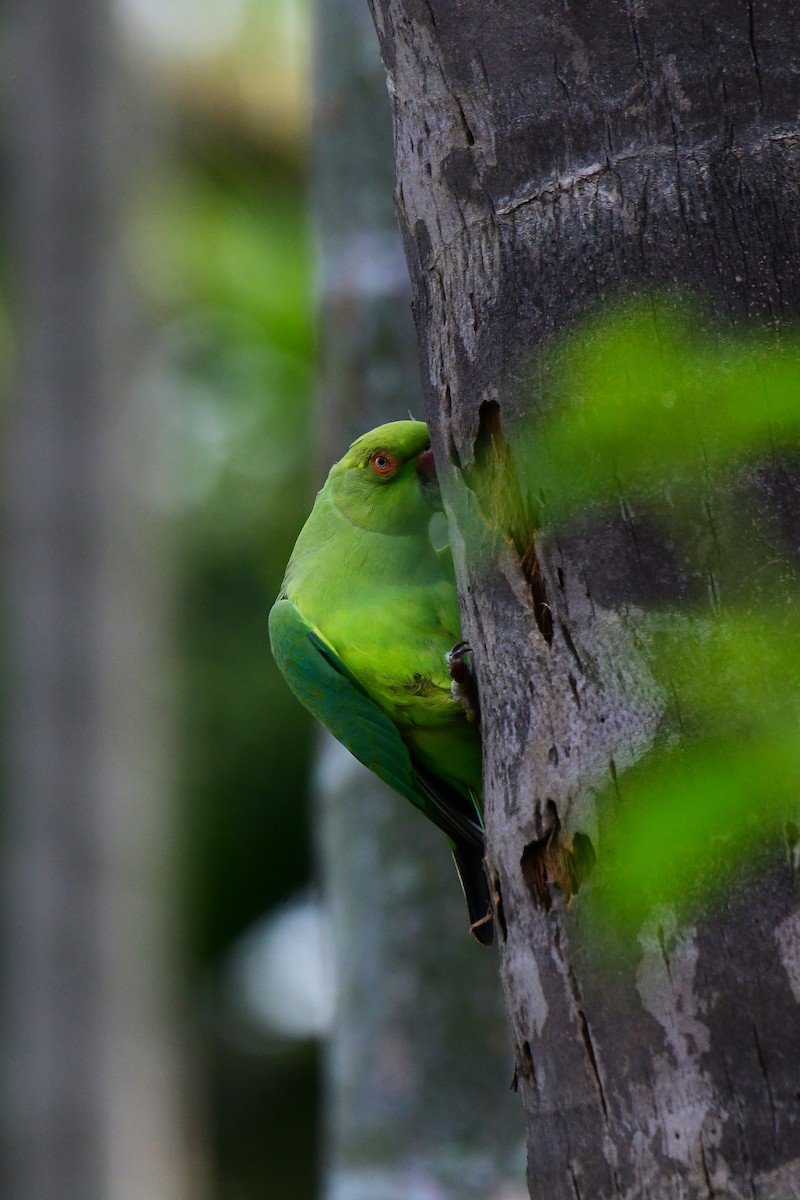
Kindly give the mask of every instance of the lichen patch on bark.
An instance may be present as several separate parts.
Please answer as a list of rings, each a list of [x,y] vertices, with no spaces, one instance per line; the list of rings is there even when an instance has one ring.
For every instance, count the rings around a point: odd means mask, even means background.
[[[714,1088],[702,1065],[702,1058],[710,1050],[710,1032],[703,1019],[702,1005],[694,989],[698,952],[695,931],[690,927],[681,927],[672,909],[664,907],[656,911],[638,935],[643,954],[635,977],[643,1008],[662,1026],[665,1047],[664,1052],[653,1056],[653,1084],[650,1090],[655,1111],[649,1127],[653,1142],[664,1156],[691,1166],[696,1165],[703,1147],[718,1142],[722,1122],[715,1108]]]
[[[785,918],[775,931],[775,938],[778,944],[780,959],[788,977],[792,993],[796,1000],[800,1005],[800,911],[794,911]]]

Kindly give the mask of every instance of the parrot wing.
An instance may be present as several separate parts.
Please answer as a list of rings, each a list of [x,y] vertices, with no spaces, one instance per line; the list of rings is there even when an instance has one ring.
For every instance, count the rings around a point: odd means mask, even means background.
[[[279,668],[300,702],[365,766],[410,801],[451,839],[453,855],[473,922],[482,919],[489,910],[488,889],[482,867],[484,837],[479,809],[473,797],[464,797],[461,793],[414,762],[392,719],[374,702],[321,633],[305,620],[291,600],[279,599],[270,611],[269,626],[272,651]],[[474,931],[480,941],[491,941],[491,923]]]
[[[281,599],[271,609],[269,624],[273,655],[290,687],[300,701],[359,761],[409,800],[450,837],[465,840],[479,848],[483,847],[483,831],[477,807],[453,788],[413,763],[408,749],[391,719],[372,699],[321,633],[305,620],[292,601]]]

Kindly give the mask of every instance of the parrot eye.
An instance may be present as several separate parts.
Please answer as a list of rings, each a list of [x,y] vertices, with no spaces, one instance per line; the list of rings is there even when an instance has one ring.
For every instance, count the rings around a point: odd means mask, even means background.
[[[385,477],[393,474],[397,466],[396,460],[391,456],[384,452],[378,452],[370,459],[370,464],[374,471],[379,475]]]

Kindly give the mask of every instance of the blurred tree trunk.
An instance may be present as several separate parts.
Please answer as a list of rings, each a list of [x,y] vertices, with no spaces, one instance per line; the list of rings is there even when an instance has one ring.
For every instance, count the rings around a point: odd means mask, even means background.
[[[325,1195],[330,1200],[511,1200],[524,1195],[524,1130],[509,1084],[513,1067],[496,976],[496,955],[480,948],[468,934],[466,910],[444,838],[403,800],[389,791],[335,743],[325,739],[318,770],[321,863],[333,914],[339,1007],[327,1061],[326,1164]],[[392,202],[391,116],[374,33],[363,0],[324,0],[319,8],[315,153],[315,203],[320,251],[323,469],[340,456],[355,437],[382,421],[421,414],[418,356],[410,307],[410,289]]]
[[[138,129],[127,109],[122,56],[116,43],[113,6],[100,0],[26,0],[12,5],[7,70],[12,138],[9,165],[15,313],[15,377],[6,448],[8,715],[4,887],[5,1188],[7,1200],[162,1200],[198,1194],[197,1179],[187,1179],[174,990],[177,963],[170,916],[175,910],[167,852],[172,836],[166,766],[162,572],[167,558],[141,502],[145,444],[130,381],[132,317],[121,246],[126,164],[136,154]]]
[[[606,815],[592,804],[595,790],[650,744],[661,711],[646,670],[634,669],[632,603],[676,600],[683,592],[677,569],[627,514],[618,527],[595,528],[581,541],[539,544],[537,565],[516,555],[506,536],[488,540],[468,483],[475,460],[503,462],[505,436],[536,407],[535,385],[553,339],[584,313],[643,284],[696,287],[709,297],[716,322],[729,326],[748,318],[775,324],[800,313],[800,138],[797,133],[800,25],[792,0],[584,0],[508,0],[372,0],[394,108],[397,201],[412,280],[427,407],[440,469],[453,509],[465,633],[475,650],[482,701],[489,836],[488,859],[497,905],[504,987],[528,1124],[530,1189],[541,1200],[730,1197],[782,1200],[800,1193],[800,1119],[797,1088],[800,1057],[800,919],[791,862],[777,863],[716,915],[682,927],[669,912],[642,933],[629,964],[610,973],[597,964],[582,917],[589,887],[567,907],[551,885],[558,881],[556,844],[567,854],[576,831],[591,837],[600,856]],[[798,499],[789,488],[778,504],[790,524]]]

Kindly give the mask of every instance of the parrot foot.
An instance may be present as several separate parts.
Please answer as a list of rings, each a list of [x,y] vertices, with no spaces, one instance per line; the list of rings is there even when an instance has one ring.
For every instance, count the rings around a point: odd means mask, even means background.
[[[451,679],[451,695],[462,707],[469,721],[476,722],[479,717],[478,697],[471,662],[472,651],[466,640],[456,644],[445,656]]]

